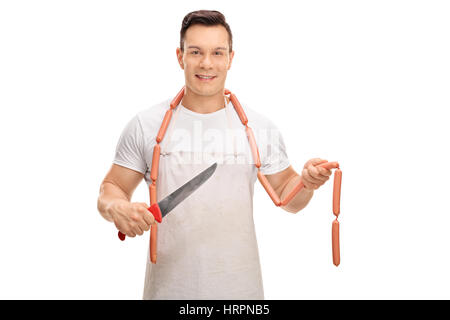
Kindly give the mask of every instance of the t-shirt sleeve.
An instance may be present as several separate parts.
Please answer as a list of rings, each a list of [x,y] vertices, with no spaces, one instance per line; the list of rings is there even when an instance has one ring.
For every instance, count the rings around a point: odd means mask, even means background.
[[[267,175],[274,174],[282,171],[289,167],[290,163],[287,154],[286,148],[281,132],[273,122],[269,120],[266,134],[261,138],[263,148],[265,148],[262,153],[261,164],[260,170],[262,174]]]
[[[123,130],[116,147],[115,155],[113,163],[139,172],[145,174],[147,170],[147,167],[144,156],[144,136],[141,124],[137,115],[130,120]]]

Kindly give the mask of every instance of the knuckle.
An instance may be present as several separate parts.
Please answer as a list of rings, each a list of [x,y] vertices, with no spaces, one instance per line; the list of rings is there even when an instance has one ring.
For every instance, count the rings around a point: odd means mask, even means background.
[[[145,213],[146,210],[147,209],[141,206],[140,205],[137,209],[137,212],[141,213]]]
[[[130,223],[129,226],[130,231],[133,230],[135,230],[137,226],[137,224],[135,223]]]

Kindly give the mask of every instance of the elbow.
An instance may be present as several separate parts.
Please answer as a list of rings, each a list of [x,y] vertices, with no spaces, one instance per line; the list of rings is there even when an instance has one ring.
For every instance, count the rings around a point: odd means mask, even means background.
[[[100,188],[100,193],[97,199],[97,209],[101,216],[106,220],[111,222],[113,221],[109,212],[108,211],[108,205],[107,201],[104,201],[107,199],[104,199],[104,185],[102,184]]]
[[[104,213],[104,207],[101,200],[101,199],[100,195],[97,200],[97,208],[98,212],[102,214],[103,211]]]
[[[284,207],[280,207],[284,210],[290,213],[291,213],[295,214],[303,209],[303,208],[298,209],[294,209],[290,208],[287,206],[282,206]]]
[[[104,202],[101,200],[101,196],[99,196],[97,200],[97,209],[101,216],[107,220],[109,221]]]

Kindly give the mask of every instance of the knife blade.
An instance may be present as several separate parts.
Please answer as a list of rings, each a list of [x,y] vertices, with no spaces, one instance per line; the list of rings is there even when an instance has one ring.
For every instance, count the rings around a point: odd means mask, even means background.
[[[153,215],[155,219],[158,223],[162,223],[162,218],[166,216],[170,212],[179,204],[192,194],[196,190],[206,181],[210,178],[215,171],[217,167],[217,163],[215,163],[200,173],[160,201],[150,206],[148,209]],[[125,240],[125,235],[119,231],[118,235],[121,241]]]
[[[166,215],[180,203],[184,200],[190,195],[207,180],[210,178],[215,171],[218,163],[214,163],[213,165],[203,171],[179,188],[166,197],[158,203],[161,213],[161,218]]]

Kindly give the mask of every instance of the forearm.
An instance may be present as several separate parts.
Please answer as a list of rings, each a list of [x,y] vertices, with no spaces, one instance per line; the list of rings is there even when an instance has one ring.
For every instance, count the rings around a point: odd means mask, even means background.
[[[98,198],[97,206],[98,210],[103,217],[108,221],[112,222],[113,220],[111,213],[113,206],[126,205],[130,203],[130,201],[122,190],[114,184],[106,182],[101,185],[100,190],[100,194]]]
[[[281,207],[285,210],[292,213],[296,213],[304,208],[308,204],[312,197],[314,193],[314,191],[303,187],[291,200],[289,203]],[[281,199],[284,199],[291,192],[301,179],[301,175],[294,175],[285,186],[281,193]]]

